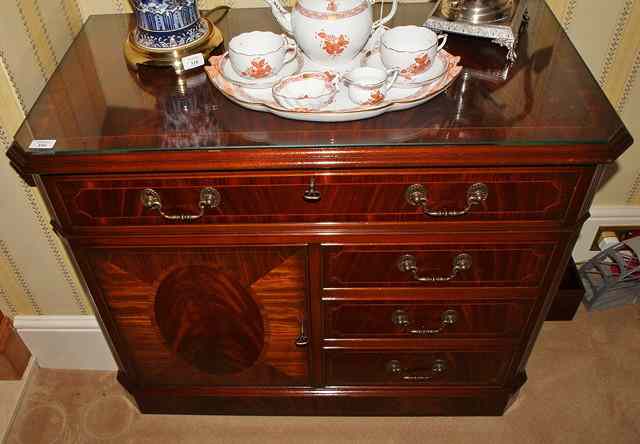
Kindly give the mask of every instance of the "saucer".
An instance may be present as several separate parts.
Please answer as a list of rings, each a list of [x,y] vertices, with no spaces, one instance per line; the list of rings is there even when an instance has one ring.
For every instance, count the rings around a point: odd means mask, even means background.
[[[442,78],[447,73],[447,60],[443,53],[439,52],[432,66],[428,70],[411,80],[405,79],[399,76],[393,86],[395,88],[415,88],[423,86]],[[365,66],[369,67],[378,68],[386,71],[387,69],[381,60],[379,48],[377,47],[365,52],[361,61],[361,66]]]
[[[298,73],[302,70],[304,63],[300,50],[294,59],[282,66],[279,72],[271,76],[258,79],[248,79],[241,76],[234,70],[229,59],[228,52],[223,55],[220,65],[220,68],[223,78],[235,86],[251,89],[270,89],[284,78]]]

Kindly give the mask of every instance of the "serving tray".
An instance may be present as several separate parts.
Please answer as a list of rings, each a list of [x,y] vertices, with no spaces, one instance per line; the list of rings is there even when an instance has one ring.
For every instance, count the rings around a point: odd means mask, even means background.
[[[374,117],[389,112],[408,109],[418,106],[430,100],[447,89],[460,73],[462,68],[459,64],[460,58],[444,51],[438,55],[446,60],[446,73],[433,82],[416,88],[406,88],[392,87],[383,101],[375,105],[357,105],[349,100],[346,87],[341,84],[334,101],[328,107],[318,111],[306,112],[293,111],[283,107],[276,102],[270,89],[254,89],[239,86],[225,79],[222,73],[221,64],[225,55],[210,57],[210,65],[205,68],[208,75],[214,86],[224,94],[230,100],[245,108],[256,111],[271,113],[288,119],[323,122],[337,122],[359,120]],[[324,68],[315,66],[306,59],[302,70],[307,71],[327,70]]]

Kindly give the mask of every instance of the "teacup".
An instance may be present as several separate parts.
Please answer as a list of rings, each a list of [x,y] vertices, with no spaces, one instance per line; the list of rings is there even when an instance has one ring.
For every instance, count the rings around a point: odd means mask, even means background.
[[[361,67],[353,70],[346,74],[344,78],[344,82],[348,87],[348,94],[351,101],[361,105],[375,105],[383,101],[388,91],[395,82],[399,74],[399,69],[396,68],[385,71],[381,69],[370,67]]]
[[[308,112],[320,110],[333,102],[337,93],[337,83],[340,79],[337,75],[330,71],[324,72],[315,71],[317,72],[304,72],[294,75],[286,77],[276,84],[272,89],[272,93],[276,101],[283,107],[294,111],[303,112]]]
[[[412,25],[395,27],[384,32],[381,38],[380,53],[383,64],[388,68],[398,68],[402,77],[408,80],[414,80],[424,73],[433,65],[436,55],[444,46],[447,40],[447,35],[438,35],[425,27]]]
[[[229,59],[234,70],[241,76],[250,79],[259,79],[269,77],[278,73],[282,67],[296,57],[297,45],[293,40],[285,36],[268,32],[254,31],[241,34],[233,38],[229,44]]]

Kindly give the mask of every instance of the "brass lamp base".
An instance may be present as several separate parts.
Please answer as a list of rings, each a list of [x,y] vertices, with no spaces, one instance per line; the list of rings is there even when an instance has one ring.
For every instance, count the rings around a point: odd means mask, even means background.
[[[202,53],[206,61],[211,52],[223,42],[223,35],[221,31],[207,19],[204,19],[208,27],[207,33],[197,40],[186,45],[169,49],[152,49],[141,46],[136,43],[133,35],[134,31],[131,31],[124,45],[124,53],[128,65],[132,70],[137,71],[139,66],[172,67],[178,75],[185,71],[182,63],[182,59],[187,56]]]

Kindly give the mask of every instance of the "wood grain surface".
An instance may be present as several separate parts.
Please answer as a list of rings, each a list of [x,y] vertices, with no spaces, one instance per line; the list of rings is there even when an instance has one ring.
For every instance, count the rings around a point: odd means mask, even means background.
[[[527,321],[531,313],[532,302],[527,300],[513,301],[496,300],[479,303],[466,303],[458,301],[431,301],[427,302],[353,300],[349,301],[325,301],[323,305],[325,332],[326,338],[425,338],[456,337],[465,338],[488,337],[518,337],[522,335]],[[455,324],[445,326],[440,332],[429,334],[411,333],[412,330],[439,330],[442,326],[442,313],[452,309],[456,314]],[[398,310],[406,314],[409,323],[405,326],[394,323],[393,316]]]
[[[178,80],[171,71],[153,70],[128,71],[120,51],[130,17],[121,15],[92,17],[74,42],[16,136],[6,156],[24,180],[39,187],[52,214],[52,225],[72,252],[120,367],[119,380],[133,395],[143,413],[398,415],[498,415],[513,403],[526,379],[526,363],[559,287],[574,244],[605,169],[631,145],[633,139],[544,1],[528,0],[530,23],[520,38],[518,61],[506,68],[503,49],[486,41],[451,35],[445,49],[462,57],[464,72],[449,89],[426,105],[358,122],[330,123],[296,122],[245,109],[226,100],[197,69]],[[413,183],[425,185],[430,210],[458,210],[466,207],[467,189],[478,181],[487,185],[489,197],[464,216],[432,217],[407,202],[405,192]],[[166,214],[197,214],[200,189],[215,186],[222,201],[196,221],[166,221],[156,210],[145,208],[139,195],[148,187],[159,193]],[[220,24],[227,37],[246,31],[247,24],[275,30],[276,24],[264,10],[232,10]],[[449,276],[456,255],[469,253],[473,265],[445,282],[419,282],[397,262],[406,253],[416,257],[416,276]],[[417,337],[391,320],[396,310],[404,310],[410,327],[439,330],[444,310],[456,310],[458,320],[435,334]],[[403,5],[393,25],[413,24],[425,5]],[[27,149],[33,139],[57,139],[55,151],[37,152]],[[321,198],[313,203],[303,199],[313,180]],[[86,97],[101,90],[104,100],[87,107]]]
[[[141,384],[178,385],[209,384],[236,385],[308,385],[308,349],[296,347],[295,340],[300,331],[300,321],[306,317],[305,254],[297,247],[220,249],[212,246],[208,248],[167,248],[87,250],[86,254],[94,271],[95,278],[117,328],[124,341]]]
[[[188,223],[204,224],[303,222],[378,222],[495,221],[533,220],[572,223],[577,217],[571,204],[583,195],[593,173],[591,168],[549,168],[544,170],[527,168],[498,168],[490,172],[467,169],[346,172],[342,171],[299,174],[287,172],[220,174],[110,176],[97,178],[92,176],[51,176],[44,179],[49,194],[55,201],[55,206],[62,209],[60,216],[65,228],[77,226],[120,226],[185,224],[185,221],[165,221],[158,212],[144,207],[140,196],[144,189],[151,188],[159,193],[165,212],[172,214],[197,214],[200,190],[206,187],[214,187],[221,194],[221,204],[216,208],[207,210],[203,218]],[[404,192],[413,184],[423,184],[427,191],[428,206],[430,210],[463,209],[467,204],[467,190],[475,183],[487,184],[489,195],[485,202],[472,208],[469,214],[459,217],[431,217],[423,214],[424,210],[407,202]],[[318,202],[306,202],[303,197],[312,179],[321,196]]]

